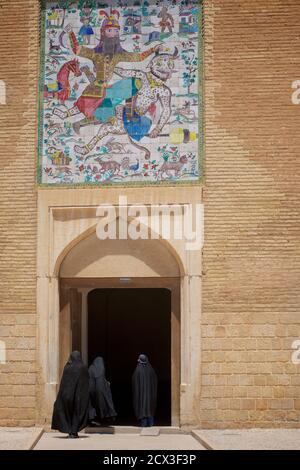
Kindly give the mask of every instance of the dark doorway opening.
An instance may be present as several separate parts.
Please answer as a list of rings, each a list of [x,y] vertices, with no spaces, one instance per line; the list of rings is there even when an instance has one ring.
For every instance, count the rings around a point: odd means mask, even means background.
[[[103,356],[106,366],[106,375],[110,383],[116,410],[118,414],[116,425],[136,425],[132,404],[131,378],[137,362],[137,358],[140,353],[146,353],[158,376],[158,399],[155,425],[171,426],[171,293],[168,289],[158,288],[106,288],[92,290],[88,295],[88,357],[89,366],[96,356]]]

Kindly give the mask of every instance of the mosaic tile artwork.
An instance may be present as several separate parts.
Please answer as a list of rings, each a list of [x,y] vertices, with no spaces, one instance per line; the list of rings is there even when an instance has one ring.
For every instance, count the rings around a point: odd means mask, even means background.
[[[42,56],[40,90],[38,180],[40,184],[55,185],[110,185],[198,183],[201,177],[202,115],[201,77],[202,73],[201,20],[201,4],[199,0],[153,1],[107,0],[107,2],[94,0],[76,1],[46,1],[43,6],[42,25]]]

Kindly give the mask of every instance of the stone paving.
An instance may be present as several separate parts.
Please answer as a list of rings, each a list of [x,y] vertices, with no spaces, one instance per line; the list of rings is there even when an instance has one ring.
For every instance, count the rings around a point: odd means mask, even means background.
[[[153,430],[152,435],[129,428],[120,428],[99,432],[93,429],[92,432],[81,432],[79,439],[73,440],[67,439],[64,434],[53,432],[43,432],[42,428],[37,427],[29,428],[19,428],[1,427],[0,432],[0,450],[107,450],[204,450],[208,449],[217,450],[300,450],[300,429],[239,429],[217,430],[194,430],[189,434],[181,433],[179,428],[159,429]]]
[[[161,434],[157,436],[148,436],[137,434],[123,434],[119,433],[115,434],[91,434],[79,433],[80,439],[67,439],[65,435],[58,433],[44,433],[35,447],[35,450],[206,450],[193,436],[184,434]]]
[[[0,427],[0,450],[29,450],[33,448],[36,443],[43,432],[42,428],[34,427],[24,428],[4,427]]]
[[[252,429],[208,430],[196,430],[191,433],[200,440],[198,441],[205,443],[206,448],[211,448],[215,450],[300,450],[300,429],[281,429]]]

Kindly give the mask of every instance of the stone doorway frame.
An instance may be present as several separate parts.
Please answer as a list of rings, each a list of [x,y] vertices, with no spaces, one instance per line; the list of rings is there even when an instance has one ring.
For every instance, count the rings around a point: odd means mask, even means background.
[[[171,399],[171,422],[172,426],[179,426],[180,422],[180,331],[180,278],[131,278],[130,282],[123,283],[119,278],[63,278],[60,282],[60,289],[76,289],[81,295],[81,349],[84,362],[87,363],[88,349],[87,341],[88,335],[88,310],[87,301],[88,293],[95,289],[108,288],[120,288],[124,289],[137,288],[164,288],[169,290],[171,294]],[[63,325],[64,331],[60,333],[60,374],[65,363],[71,351],[72,338],[71,323],[71,318],[69,309],[65,309],[64,313],[66,318],[60,320]]]

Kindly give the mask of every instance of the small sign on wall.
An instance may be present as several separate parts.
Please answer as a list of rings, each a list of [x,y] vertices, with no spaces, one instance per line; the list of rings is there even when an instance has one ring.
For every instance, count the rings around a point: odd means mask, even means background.
[[[6,343],[2,340],[0,340],[0,364],[6,364]]]
[[[6,85],[4,80],[0,80],[0,105],[6,105]]]

